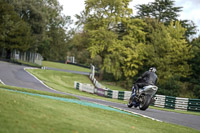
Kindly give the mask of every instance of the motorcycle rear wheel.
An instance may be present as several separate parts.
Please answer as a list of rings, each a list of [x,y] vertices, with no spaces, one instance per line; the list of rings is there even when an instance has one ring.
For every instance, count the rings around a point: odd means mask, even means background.
[[[142,95],[140,98],[140,102],[139,109],[144,111],[149,107],[151,99],[151,96],[149,95]]]

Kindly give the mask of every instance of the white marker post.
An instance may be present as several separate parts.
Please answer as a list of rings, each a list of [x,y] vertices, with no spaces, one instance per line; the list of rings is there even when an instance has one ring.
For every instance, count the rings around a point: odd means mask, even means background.
[[[92,64],[91,66],[91,71],[92,77],[90,78],[94,79],[95,73],[95,68]]]

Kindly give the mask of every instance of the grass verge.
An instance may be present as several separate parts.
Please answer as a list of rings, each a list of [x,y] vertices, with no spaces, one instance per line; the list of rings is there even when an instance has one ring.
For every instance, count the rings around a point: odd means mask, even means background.
[[[43,61],[42,64],[44,66],[53,68],[62,69],[77,71],[87,72],[91,72],[91,70],[86,68],[81,67],[69,64],[57,63],[58,62]],[[115,83],[111,82],[102,81],[101,83],[100,81],[100,83],[108,88],[112,89],[112,90],[127,91],[123,88],[118,86],[117,87]]]
[[[0,88],[2,88],[14,90],[25,92],[33,93],[38,94],[47,95],[51,96],[60,97],[74,99],[79,99],[77,97],[66,95],[59,94],[43,91],[35,90],[33,89],[23,88],[11,86],[7,86],[7,85],[0,84]]]
[[[177,125],[154,121],[146,118],[141,117],[137,117],[130,115],[120,113],[81,105],[77,104],[59,101],[36,96],[32,96],[15,92],[11,92],[6,90],[0,90],[0,121],[1,125],[0,132],[7,133],[14,132],[27,133],[25,132],[33,133],[37,132],[38,133],[48,132],[71,133],[108,133],[127,133],[131,132],[154,133],[160,132],[165,133],[174,132],[191,133],[195,133],[200,132],[197,130]]]
[[[11,62],[16,63],[21,65],[25,65],[28,66],[41,68],[42,66],[37,64],[23,61],[19,60],[12,59]]]
[[[75,94],[89,97],[96,98],[100,99],[114,102],[118,102],[126,104],[128,102],[126,101],[125,101],[114,99],[107,98],[98,96],[94,94],[90,94],[85,92],[82,92],[74,88],[74,81],[79,81],[77,82],[92,84],[92,83],[88,77],[88,76],[77,74],[70,73],[57,71],[50,70],[34,69],[30,69],[26,70],[28,71],[44,82],[45,84],[54,89],[60,91]]]
[[[118,91],[129,91],[123,88],[123,87],[121,87],[119,85],[117,85],[117,83],[114,82],[100,81],[101,84],[112,90],[118,90]],[[129,90],[130,91],[130,90]]]
[[[90,69],[77,66],[69,64],[66,64],[54,62],[46,61],[42,61],[42,65],[48,67],[60,69],[63,69],[75,71],[87,72],[91,72],[91,70]]]

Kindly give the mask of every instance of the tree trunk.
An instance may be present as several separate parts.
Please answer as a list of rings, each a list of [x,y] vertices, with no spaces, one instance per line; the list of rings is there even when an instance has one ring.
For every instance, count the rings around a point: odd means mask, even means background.
[[[100,70],[99,78],[100,82],[103,78],[104,72],[104,70]]]
[[[8,49],[6,51],[6,59],[10,60],[11,58],[11,51],[12,50]]]

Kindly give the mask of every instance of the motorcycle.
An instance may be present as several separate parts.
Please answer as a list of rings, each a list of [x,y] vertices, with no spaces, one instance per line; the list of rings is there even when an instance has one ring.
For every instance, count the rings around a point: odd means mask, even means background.
[[[156,96],[154,99],[154,96],[156,93],[158,89],[158,87],[153,85],[147,85],[149,86],[144,86],[144,87],[139,89],[139,92],[136,92],[135,88],[134,90],[134,94],[133,92],[128,102],[127,106],[128,106],[130,109],[133,105],[136,109],[139,105],[139,109],[142,110],[146,110],[149,106],[151,103],[155,102],[156,98]]]

